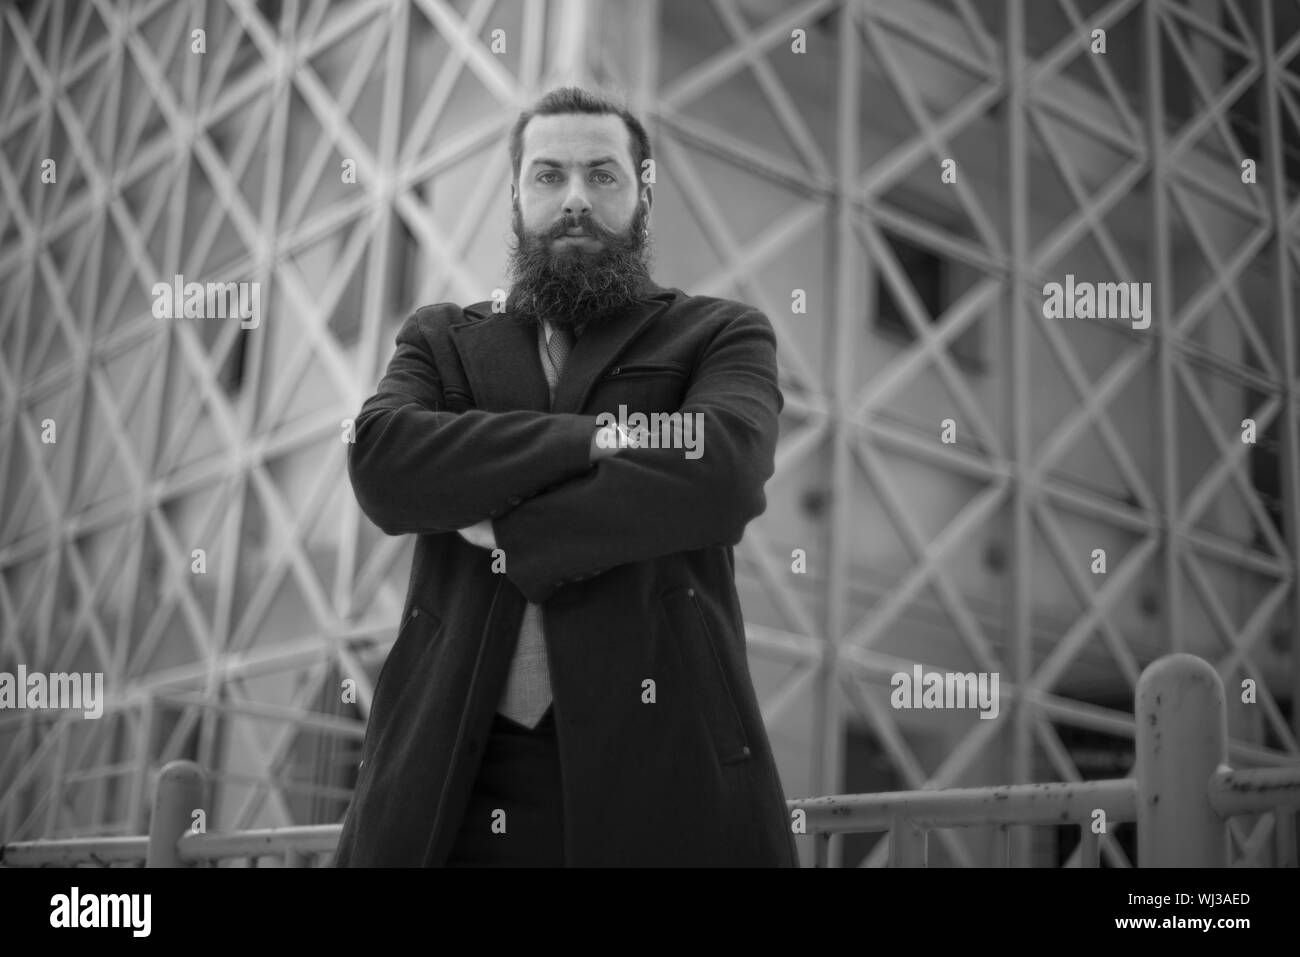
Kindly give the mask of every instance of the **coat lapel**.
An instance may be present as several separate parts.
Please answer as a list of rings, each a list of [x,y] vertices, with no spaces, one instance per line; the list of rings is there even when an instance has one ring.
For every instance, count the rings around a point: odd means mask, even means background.
[[[549,391],[540,361],[536,328],[507,313],[493,313],[489,301],[466,307],[464,313],[479,317],[450,327],[453,338],[462,361],[477,408],[487,411],[533,410],[548,411],[550,407]]]
[[[589,327],[575,343],[558,382],[553,406],[541,364],[536,328],[508,313],[492,313],[490,301],[476,303],[463,309],[470,320],[451,327],[478,408],[488,411],[523,409],[560,412],[580,412],[595,381],[645,327],[668,307],[676,293],[650,282],[643,285],[636,303],[621,315]]]

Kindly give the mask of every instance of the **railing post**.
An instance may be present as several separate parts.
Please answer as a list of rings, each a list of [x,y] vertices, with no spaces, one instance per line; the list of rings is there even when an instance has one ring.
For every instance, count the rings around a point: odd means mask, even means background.
[[[193,811],[202,807],[205,780],[203,770],[195,762],[179,760],[165,765],[159,775],[150,823],[146,867],[184,867],[189,865],[180,859],[178,841],[191,825]]]
[[[889,833],[889,868],[925,868],[927,864],[927,832],[906,819],[894,816]]]
[[[1274,831],[1276,858],[1274,866],[1280,868],[1297,868],[1296,832],[1296,811],[1286,807],[1275,807],[1274,812]]]
[[[1227,867],[1229,858],[1226,823],[1211,806],[1208,787],[1211,776],[1226,760],[1226,710],[1223,683],[1212,665],[1195,655],[1180,653],[1163,656],[1146,668],[1138,681],[1135,704],[1136,736],[1138,863],[1140,867]]]
[[[825,868],[829,866],[831,833],[826,831],[815,831],[814,856],[814,868]]]
[[[1100,840],[1098,834],[1093,831],[1089,822],[1085,822],[1080,825],[1079,868],[1100,868]]]

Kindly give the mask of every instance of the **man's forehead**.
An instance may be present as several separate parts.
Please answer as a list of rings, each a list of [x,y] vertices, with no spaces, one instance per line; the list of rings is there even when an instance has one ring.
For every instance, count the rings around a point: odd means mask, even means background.
[[[539,157],[569,162],[581,162],[603,156],[613,156],[622,166],[630,163],[630,134],[621,118],[613,114],[588,114],[577,113],[536,116],[530,120],[524,131],[523,163],[526,167]]]

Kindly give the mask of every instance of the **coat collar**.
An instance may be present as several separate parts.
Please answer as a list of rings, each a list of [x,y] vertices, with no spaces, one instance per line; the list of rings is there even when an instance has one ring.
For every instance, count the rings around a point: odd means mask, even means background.
[[[597,377],[650,322],[662,313],[676,296],[676,291],[648,281],[642,285],[635,303],[620,316],[589,326],[576,341],[560,377],[552,406],[539,354],[536,327],[508,313],[493,313],[491,300],[475,303],[463,309],[468,320],[450,327],[478,407],[486,411],[521,409],[560,412],[580,412]]]

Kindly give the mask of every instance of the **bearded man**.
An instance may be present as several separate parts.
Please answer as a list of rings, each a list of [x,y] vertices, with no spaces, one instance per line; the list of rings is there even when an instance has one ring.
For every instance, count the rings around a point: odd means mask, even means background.
[[[649,276],[650,146],[643,126],[629,111],[602,97],[571,87],[553,90],[519,116],[511,135],[513,229],[509,294],[503,303],[426,305],[403,323],[386,373],[356,419],[347,467],[361,509],[387,535],[417,535],[403,619],[374,691],[355,790],[334,860],[337,866],[798,866],[784,795],[749,673],[732,555],[747,523],[764,511],[782,410],[772,326],[763,313],[742,303],[659,287]],[[640,415],[673,424],[660,433],[625,427]]]

